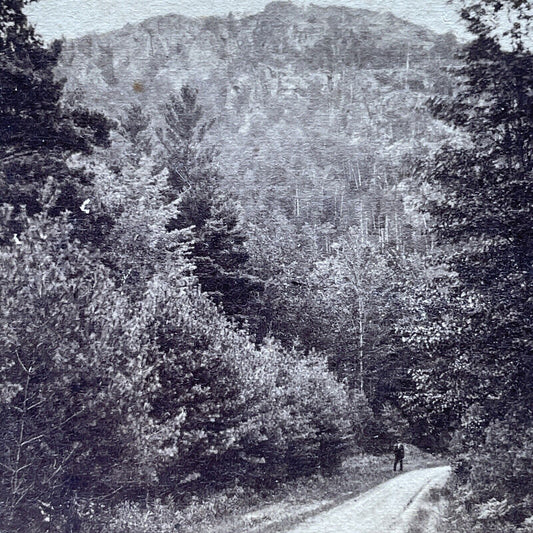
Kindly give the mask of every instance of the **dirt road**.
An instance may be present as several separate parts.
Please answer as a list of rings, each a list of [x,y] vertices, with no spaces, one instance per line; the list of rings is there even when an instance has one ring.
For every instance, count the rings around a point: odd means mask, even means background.
[[[425,519],[429,518],[431,503],[427,499],[428,492],[433,487],[442,487],[450,473],[450,468],[446,466],[416,470],[399,475],[363,494],[356,499],[348,501],[341,505],[307,520],[286,533],[407,533],[410,525],[423,514]]]

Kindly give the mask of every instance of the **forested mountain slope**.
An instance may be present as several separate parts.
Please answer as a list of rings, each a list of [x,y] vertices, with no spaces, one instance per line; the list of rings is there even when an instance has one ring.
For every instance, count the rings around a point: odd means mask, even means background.
[[[427,113],[424,103],[430,96],[449,92],[451,85],[443,68],[452,62],[457,43],[452,35],[441,36],[390,15],[339,7],[297,7],[287,2],[274,2],[258,14],[239,19],[233,17],[192,19],[177,15],[159,17],[106,34],[88,36],[64,43],[58,74],[67,78],[67,98],[83,102],[116,118],[122,118],[127,104],[140,104],[152,119],[152,133],[160,126],[163,103],[185,84],[197,88],[206,115],[216,120],[205,141],[217,147],[217,161],[226,186],[238,195],[249,218],[261,212],[277,212],[314,224],[327,223],[335,227],[362,223],[387,238],[403,239],[405,213],[401,201],[404,195],[397,186],[401,161],[407,157],[426,152],[428,147],[448,133]]]
[[[425,104],[430,97],[452,94],[453,82],[445,67],[453,64],[458,45],[453,35],[441,36],[390,15],[339,7],[298,7],[288,2],[274,2],[255,16],[195,19],[174,15],[159,17],[106,34],[88,36],[64,43],[56,74],[66,78],[65,100],[70,105],[87,105],[116,120],[118,125],[115,138],[139,130],[135,135],[156,167],[174,168],[168,156],[184,139],[172,138],[169,122],[190,122],[191,135],[185,143],[196,153],[213,149],[209,173],[217,167],[216,186],[205,186],[203,172],[177,187],[192,190],[193,213],[216,191],[236,197],[243,211],[231,208],[230,225],[214,216],[208,224],[226,224],[230,238],[237,220],[245,226],[243,248],[224,250],[202,231],[206,219],[192,214],[181,227],[194,224],[200,233],[196,240],[226,272],[214,289],[204,251],[196,250],[196,272],[204,289],[231,314],[243,317],[258,340],[270,334],[290,349],[295,343],[307,353],[317,350],[325,355],[339,378],[367,395],[379,408],[403,387],[407,369],[414,364],[411,357],[403,357],[398,335],[399,325],[413,304],[405,297],[407,284],[418,285],[419,255],[429,248],[424,216],[417,208],[424,199],[413,162],[431,152],[452,132],[431,116]],[[105,158],[117,151],[120,168],[131,163],[117,142]],[[239,269],[261,282],[263,289],[257,296],[257,283],[245,283]],[[182,88],[191,87],[189,109],[183,98]],[[231,254],[237,264],[226,263]]]

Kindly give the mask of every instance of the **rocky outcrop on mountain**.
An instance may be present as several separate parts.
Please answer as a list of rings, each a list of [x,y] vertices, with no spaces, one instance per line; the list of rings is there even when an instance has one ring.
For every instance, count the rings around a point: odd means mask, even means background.
[[[232,16],[194,19],[173,15],[158,17],[102,35],[91,35],[65,42],[58,74],[67,78],[68,97],[82,99],[88,105],[119,119],[129,104],[138,103],[152,116],[154,130],[158,123],[162,106],[170,94],[187,84],[197,88],[206,115],[216,120],[207,140],[218,147],[218,163],[228,185],[248,208],[273,205],[291,216],[302,216],[311,221],[337,221],[353,214],[366,193],[379,182],[383,188],[396,179],[401,159],[422,153],[447,133],[425,112],[424,103],[428,97],[451,90],[451,84],[442,68],[451,62],[458,43],[452,35],[440,35],[390,15],[343,7],[299,7],[287,2],[273,2],[258,14],[238,19]]]

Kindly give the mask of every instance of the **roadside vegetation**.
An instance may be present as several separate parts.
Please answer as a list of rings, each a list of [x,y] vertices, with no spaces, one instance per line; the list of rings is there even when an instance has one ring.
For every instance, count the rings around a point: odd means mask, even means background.
[[[110,529],[119,533],[134,531],[138,533],[152,533],[178,530],[185,533],[201,531],[208,533],[226,533],[246,531],[252,533],[281,533],[303,520],[353,498],[396,475],[392,470],[390,454],[377,456],[359,453],[345,458],[336,472],[325,475],[319,473],[270,488],[254,489],[236,486],[206,497],[197,499],[182,509],[173,502],[158,502],[148,507],[123,503],[111,511],[107,510],[100,518]],[[443,460],[422,451],[413,446],[408,446],[408,456],[404,467],[406,471],[445,464]]]

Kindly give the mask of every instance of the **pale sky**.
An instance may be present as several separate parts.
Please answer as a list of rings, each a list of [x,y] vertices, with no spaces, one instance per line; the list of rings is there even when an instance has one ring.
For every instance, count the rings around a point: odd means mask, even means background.
[[[63,37],[74,37],[94,32],[104,32],[119,28],[128,23],[135,23],[154,16],[173,13],[196,17],[215,15],[226,15],[231,11],[235,16],[260,12],[270,0],[82,0],[41,0],[25,9],[40,34],[47,40]],[[355,8],[364,8],[376,11],[389,11],[397,16],[427,27],[440,33],[452,31],[457,34],[464,34],[455,9],[444,0],[298,0],[294,4],[303,5],[311,3],[319,5],[344,5]]]

